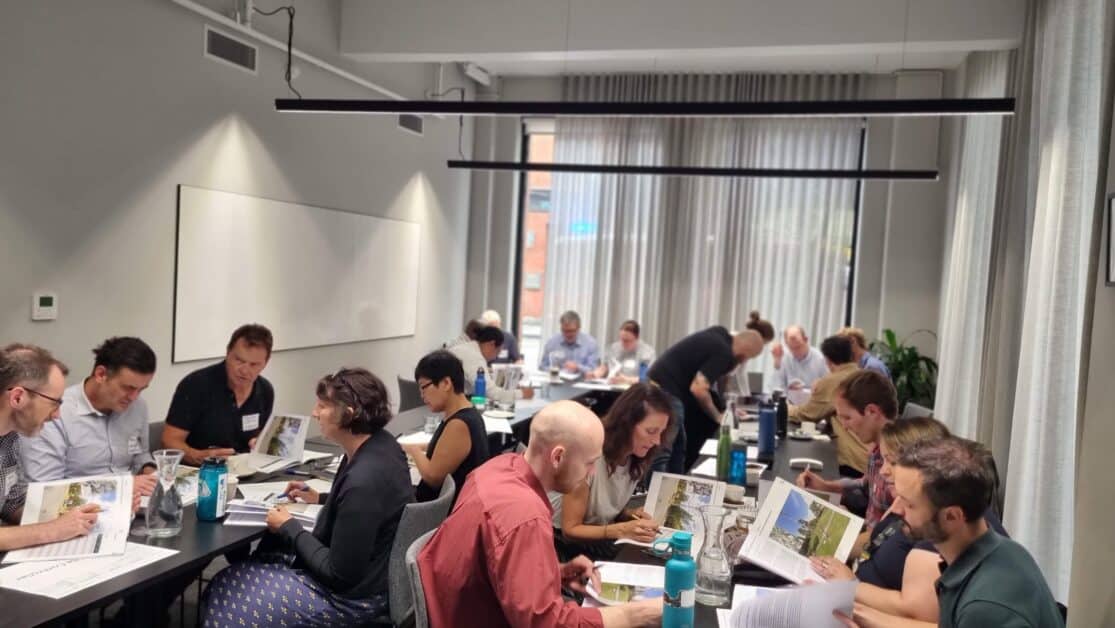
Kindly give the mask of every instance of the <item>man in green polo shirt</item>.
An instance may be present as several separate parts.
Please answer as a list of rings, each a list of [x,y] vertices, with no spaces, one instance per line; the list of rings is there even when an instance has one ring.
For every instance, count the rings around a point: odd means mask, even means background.
[[[940,576],[936,585],[940,613],[938,625],[942,628],[1055,628],[1064,626],[1064,620],[1036,563],[1021,545],[990,530],[983,516],[992,498],[994,479],[987,463],[990,453],[980,444],[960,438],[952,437],[908,448],[899,456],[894,471],[895,499],[891,510],[902,516],[910,531],[911,538],[930,542],[943,559]],[[870,626],[885,622],[869,609],[857,609],[855,622],[842,618],[849,626]]]

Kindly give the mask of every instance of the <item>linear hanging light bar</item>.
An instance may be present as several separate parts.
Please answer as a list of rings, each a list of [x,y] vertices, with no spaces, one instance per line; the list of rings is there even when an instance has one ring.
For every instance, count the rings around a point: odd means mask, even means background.
[[[448,160],[447,167],[454,169],[513,171],[539,171],[572,173],[685,176],[736,177],[759,178],[894,180],[913,181],[937,181],[939,176],[938,170],[851,170],[827,169],[747,168],[668,166],[618,165],[566,163],[544,163],[462,160]]]
[[[378,114],[386,115],[405,114],[425,115],[605,117],[844,117],[1010,115],[1014,112],[1015,98],[980,98],[976,99],[916,99],[748,102],[600,102],[482,101],[320,99],[276,99],[276,110],[282,112]]]

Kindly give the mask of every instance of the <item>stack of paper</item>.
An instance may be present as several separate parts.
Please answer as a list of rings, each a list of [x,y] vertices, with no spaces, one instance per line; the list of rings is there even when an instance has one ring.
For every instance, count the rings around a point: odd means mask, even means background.
[[[238,488],[246,500],[257,502],[269,503],[278,501],[278,497],[286,491],[287,482],[267,482],[265,483],[240,484]],[[303,482],[312,489],[321,493],[328,493],[331,489],[332,483],[326,480],[316,479],[308,479]]]
[[[19,564],[0,570],[0,587],[17,591],[59,599],[96,585],[176,554],[177,550],[129,542],[124,553],[118,556],[50,561]]]
[[[276,505],[276,502],[262,502],[243,499],[238,499],[229,501],[228,515],[223,525],[239,526],[262,527],[266,526],[266,517],[269,510]],[[285,503],[284,507],[307,531],[312,531],[322,506],[317,504]]]
[[[844,625],[832,615],[834,610],[839,610],[851,617],[854,604],[856,581],[843,581],[830,583],[779,589],[743,586],[737,585],[734,590],[731,609],[717,609],[718,628],[837,628]]]

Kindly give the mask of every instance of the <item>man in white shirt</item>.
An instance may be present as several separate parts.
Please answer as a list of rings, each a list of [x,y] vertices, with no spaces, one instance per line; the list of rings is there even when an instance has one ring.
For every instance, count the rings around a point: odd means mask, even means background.
[[[829,370],[821,351],[809,345],[809,339],[804,329],[799,325],[790,325],[784,331],[783,336],[786,348],[790,351],[786,356],[781,344],[775,343],[771,350],[776,371],[774,387],[786,391],[798,390],[811,388],[814,382],[828,374]]]
[[[139,397],[153,379],[156,367],[156,355],[143,340],[132,337],[112,337],[94,349],[95,362],[90,376],[65,390],[59,420],[48,422],[37,436],[21,438],[25,471],[31,481],[46,481],[77,477],[128,473],[135,476],[133,486],[138,495],[149,496],[153,491],[156,480],[154,463],[148,444],[149,423],[146,402]]]

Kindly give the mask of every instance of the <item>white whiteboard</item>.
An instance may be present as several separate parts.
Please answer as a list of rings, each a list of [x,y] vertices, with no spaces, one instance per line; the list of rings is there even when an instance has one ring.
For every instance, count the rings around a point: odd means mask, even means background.
[[[257,322],[268,327],[274,335],[274,350],[279,350],[414,335],[417,310],[417,280],[419,268],[419,224],[181,185],[178,189],[178,214],[172,362],[224,357],[230,334],[241,324]]]

